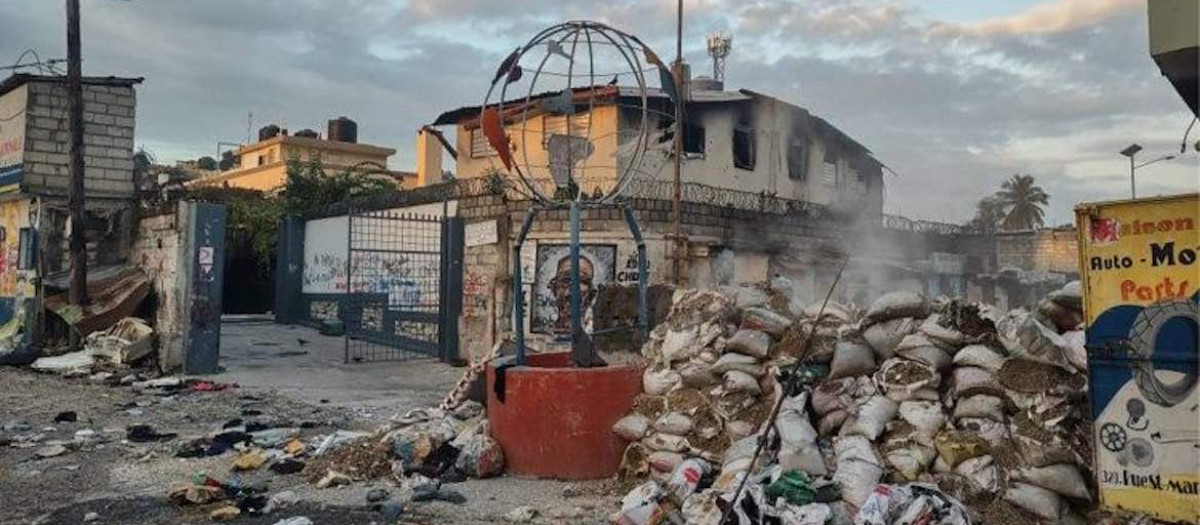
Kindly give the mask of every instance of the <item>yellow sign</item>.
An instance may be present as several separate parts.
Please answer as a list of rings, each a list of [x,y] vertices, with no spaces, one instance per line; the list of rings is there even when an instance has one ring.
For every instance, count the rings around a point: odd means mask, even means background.
[[[1200,370],[1197,342],[1200,337],[1200,267],[1196,260],[1200,250],[1200,194],[1082,205],[1076,208],[1087,330],[1090,398],[1095,428],[1095,470],[1103,505],[1146,513],[1159,519],[1191,523],[1200,522],[1200,398],[1197,387]]]

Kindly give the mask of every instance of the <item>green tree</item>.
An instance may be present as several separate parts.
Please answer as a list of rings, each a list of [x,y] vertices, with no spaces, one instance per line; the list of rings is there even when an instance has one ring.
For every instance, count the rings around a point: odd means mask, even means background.
[[[283,193],[284,209],[290,213],[298,213],[332,204],[397,190],[395,182],[387,175],[380,175],[385,170],[380,166],[369,165],[352,168],[333,174],[327,173],[321,162],[315,159],[303,163],[297,159],[289,159],[287,169],[287,182]]]
[[[1016,174],[1002,184],[1001,189],[995,196],[1007,212],[1002,224],[1003,229],[1009,230],[1030,229],[1041,227],[1044,223],[1044,206],[1048,205],[1049,196],[1041,187],[1036,185],[1033,176]]]
[[[989,234],[997,231],[1005,217],[1005,210],[1003,204],[996,195],[990,195],[980,200],[977,204],[975,215],[967,225],[972,231]]]
[[[218,161],[210,156],[204,156],[197,159],[197,165],[200,169],[212,171],[213,170],[217,170],[218,166]]]
[[[221,158],[218,164],[219,171],[226,171],[231,169],[237,165],[237,159],[231,150],[226,150],[221,153]]]

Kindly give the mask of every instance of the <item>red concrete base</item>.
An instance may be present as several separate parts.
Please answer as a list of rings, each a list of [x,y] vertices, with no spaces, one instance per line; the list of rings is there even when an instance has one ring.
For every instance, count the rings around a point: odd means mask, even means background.
[[[571,480],[604,478],[616,474],[626,443],[611,431],[611,426],[631,410],[635,398],[642,390],[642,368],[634,366],[614,366],[585,369],[571,368],[568,353],[527,355],[527,367],[507,368],[505,380],[505,403],[499,401],[494,390],[495,368],[490,364],[487,371],[487,411],[491,432],[504,451],[508,474]]]

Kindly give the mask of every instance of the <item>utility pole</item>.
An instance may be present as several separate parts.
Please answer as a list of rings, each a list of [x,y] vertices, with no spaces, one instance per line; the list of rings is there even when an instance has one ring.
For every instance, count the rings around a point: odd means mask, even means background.
[[[84,235],[84,198],[83,111],[81,68],[80,0],[66,0],[67,15],[68,81],[69,153],[69,175],[68,202],[70,217],[70,234],[69,245],[70,263],[69,302],[73,305],[85,305],[88,301],[87,288],[86,247]],[[79,343],[73,335],[72,347]]]
[[[684,91],[684,73],[682,49],[683,0],[677,0],[677,54],[673,67],[676,96],[675,113],[675,129],[673,145],[674,151],[673,200],[672,216],[674,244],[673,253],[673,280],[675,284],[681,286],[685,284],[687,248],[682,229],[681,218],[682,196],[681,167],[683,151],[683,135],[684,131],[683,118],[683,106],[686,95]]]

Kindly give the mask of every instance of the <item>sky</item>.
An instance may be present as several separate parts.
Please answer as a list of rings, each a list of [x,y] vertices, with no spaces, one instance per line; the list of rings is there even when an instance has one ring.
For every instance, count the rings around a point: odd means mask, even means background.
[[[684,51],[695,72],[708,69],[704,35],[719,29],[733,35],[734,49],[726,69],[726,88],[747,88],[803,106],[862,142],[897,175],[885,175],[887,211],[915,218],[960,222],[970,219],[976,203],[1013,174],[1032,174],[1051,196],[1047,223],[1069,223],[1076,202],[1129,197],[1128,160],[1116,153],[1134,141],[1146,147],[1141,157],[1179,156],[1138,170],[1139,196],[1198,191],[1198,155],[1192,147],[1180,156],[1180,142],[1192,116],[1148,55],[1146,0],[685,0]],[[392,169],[413,170],[416,130],[446,110],[481,103],[495,68],[509,51],[548,25],[571,19],[599,20],[639,36],[666,58],[674,54],[674,0],[336,0],[87,0],[82,3],[84,74],[139,76],[136,142],[164,162],[217,154],[218,142],[245,142],[249,113],[255,129],[272,122],[294,131],[308,127],[324,132],[325,120],[345,114],[359,122],[359,141],[396,148]],[[28,47],[45,59],[66,57],[63,1],[1,0],[0,5],[0,64],[13,60]],[[1200,140],[1200,125],[1189,140]]]

